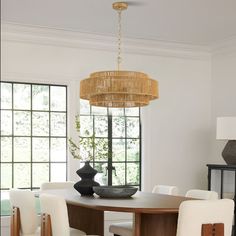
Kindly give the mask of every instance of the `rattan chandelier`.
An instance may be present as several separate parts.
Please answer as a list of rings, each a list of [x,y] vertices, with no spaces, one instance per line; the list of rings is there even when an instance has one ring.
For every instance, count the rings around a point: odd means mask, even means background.
[[[80,98],[87,100],[89,100],[90,104],[94,106],[123,108],[126,107],[140,107],[148,105],[151,100],[158,98],[158,81],[149,78],[147,74],[141,72],[120,70],[121,60],[121,12],[127,9],[128,4],[124,2],[115,2],[112,6],[118,13],[118,50],[117,63],[118,67],[117,70],[111,71],[105,71],[95,72],[91,74],[89,78],[85,79],[80,82]]]

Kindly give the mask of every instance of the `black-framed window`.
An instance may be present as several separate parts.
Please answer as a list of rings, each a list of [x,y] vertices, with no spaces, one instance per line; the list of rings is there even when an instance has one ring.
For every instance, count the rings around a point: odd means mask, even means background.
[[[98,170],[98,173],[95,178],[101,185],[119,185],[138,186],[141,190],[141,131],[140,108],[106,108],[90,106],[88,101],[80,99],[80,137],[84,140],[91,138],[93,136],[95,139],[95,147],[91,147],[93,155],[93,161],[92,161],[94,168]],[[105,155],[98,155],[103,152],[108,153]],[[84,150],[85,154],[86,150]],[[83,146],[82,151],[83,153]]]
[[[1,135],[0,149],[1,151],[1,191],[11,189],[9,188],[35,189],[39,188],[42,182],[53,181],[66,181],[67,177],[67,86],[61,85],[9,82],[5,81],[1,83]]]

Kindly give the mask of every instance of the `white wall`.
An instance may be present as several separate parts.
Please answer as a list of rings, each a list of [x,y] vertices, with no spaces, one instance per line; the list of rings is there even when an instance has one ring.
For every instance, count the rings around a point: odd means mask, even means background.
[[[189,60],[178,58],[162,58],[157,61],[158,69],[158,76],[160,83],[160,100],[154,103],[150,106],[144,109],[144,148],[145,150],[144,157],[148,167],[149,179],[145,184],[149,184],[149,190],[155,184],[160,183],[179,186],[181,194],[191,188],[206,188],[206,182],[207,178],[206,171],[206,165],[209,154],[209,146],[210,106],[210,87],[211,79],[210,62],[203,60]]]
[[[220,140],[216,140],[216,118],[223,116],[236,116],[236,39],[234,45],[231,45],[230,50],[224,51],[220,51],[213,54],[212,59],[212,110],[211,133],[211,154],[209,160],[210,163],[215,164],[225,164],[225,163],[221,155],[221,153],[227,141]]]
[[[236,116],[236,39],[230,42],[230,46],[225,49],[220,49],[213,53],[212,58],[212,100],[211,135],[210,137],[211,147],[209,159],[209,163],[214,164],[225,164],[221,154],[223,149],[227,142],[227,140],[216,140],[216,118],[223,116]],[[234,173],[229,171],[224,173],[224,196],[229,196],[227,197],[233,198],[235,185],[234,180]],[[214,190],[220,191],[220,171],[212,171],[212,186]]]

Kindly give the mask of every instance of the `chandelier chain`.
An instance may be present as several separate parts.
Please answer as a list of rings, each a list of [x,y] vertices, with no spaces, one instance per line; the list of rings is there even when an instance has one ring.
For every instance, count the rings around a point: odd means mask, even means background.
[[[117,59],[118,71],[120,70],[120,66],[122,61],[121,54],[121,38],[122,34],[121,31],[122,33],[121,24],[121,12],[123,11],[119,10],[118,11],[118,54]]]

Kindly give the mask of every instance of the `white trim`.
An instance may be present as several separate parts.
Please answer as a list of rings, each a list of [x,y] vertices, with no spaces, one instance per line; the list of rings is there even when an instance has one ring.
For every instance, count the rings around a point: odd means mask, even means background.
[[[112,36],[85,33],[40,27],[22,25],[3,22],[1,25],[2,41],[28,43],[44,45],[56,46],[98,50],[117,51],[116,44],[117,39]],[[190,59],[204,59],[208,60],[210,56],[209,46],[194,45],[179,43],[166,42],[162,41],[138,39],[124,38],[124,52],[128,53],[170,57],[178,57]]]
[[[79,77],[74,76],[62,75],[50,74],[52,75],[47,74],[29,73],[10,72],[12,73],[6,72],[8,73],[1,73],[1,80],[11,81],[18,82],[26,82],[35,83],[36,80],[38,84],[39,83],[49,83],[53,85],[54,84],[60,83],[62,85],[68,85],[72,83],[70,82],[75,82],[80,80]]]

